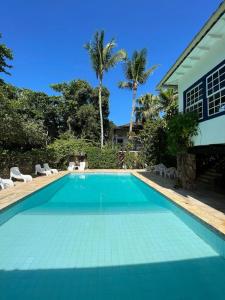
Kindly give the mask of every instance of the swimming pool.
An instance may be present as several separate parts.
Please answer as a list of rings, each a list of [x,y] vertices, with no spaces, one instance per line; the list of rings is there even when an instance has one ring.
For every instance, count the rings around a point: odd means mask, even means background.
[[[134,176],[129,174],[71,174],[64,177],[33,194],[22,201],[4,210],[0,216],[0,299],[130,299],[224,299],[225,291],[225,277],[224,240],[156,191],[145,184]]]

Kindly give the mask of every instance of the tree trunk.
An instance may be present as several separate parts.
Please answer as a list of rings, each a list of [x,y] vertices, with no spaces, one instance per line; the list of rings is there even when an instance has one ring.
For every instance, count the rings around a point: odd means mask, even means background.
[[[99,85],[99,111],[100,117],[101,133],[101,149],[103,148],[104,140],[104,134],[103,121],[102,106],[102,80],[100,80]]]
[[[195,187],[196,171],[196,156],[193,154],[186,153],[182,154],[178,154],[177,157],[177,164],[178,178],[180,183],[182,187],[188,190],[193,190],[197,187]]]
[[[132,134],[133,126],[134,116],[136,104],[136,96],[137,90],[135,87],[133,90],[132,106],[131,117],[130,121],[129,136],[130,140],[132,138]]]

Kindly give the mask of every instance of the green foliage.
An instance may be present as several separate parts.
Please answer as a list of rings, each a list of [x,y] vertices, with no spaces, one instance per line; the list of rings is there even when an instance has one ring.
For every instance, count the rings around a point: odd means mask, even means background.
[[[50,143],[62,133],[68,130],[78,138],[89,139],[95,141],[99,141],[100,134],[98,96],[98,89],[90,86],[86,81],[81,80],[71,81],[72,82],[54,85],[55,90],[62,93],[62,96],[49,96],[41,92],[36,92],[26,89],[20,89],[8,84],[0,83],[0,130],[1,134],[0,141],[0,146],[8,149],[29,150],[33,148],[40,148]],[[111,129],[108,118],[109,112],[109,91],[103,87],[102,90],[102,98],[103,118],[105,129],[105,138],[108,139],[110,137]]]
[[[102,150],[98,147],[88,147],[86,150],[88,164],[90,169],[110,169],[119,168],[118,153],[117,149],[114,149],[110,147],[105,146]]]
[[[168,123],[167,134],[167,140],[169,153],[173,155],[182,154],[182,153],[186,153],[188,148],[192,146],[192,142],[191,138],[196,135],[197,135],[198,131],[198,116],[194,113],[188,113],[182,114],[180,113],[172,118]]]
[[[160,106],[159,102],[159,98],[152,94],[148,93],[144,95],[137,99],[137,103],[138,105],[136,108],[136,120],[139,122],[143,123],[147,121],[149,119],[155,119],[159,117]]]
[[[136,169],[143,168],[144,166],[144,161],[143,156],[139,153],[131,152],[127,151],[126,153],[125,151],[124,162],[124,166],[128,169]]]
[[[100,31],[100,32],[97,31],[94,36],[93,41],[88,43],[84,46],[87,50],[89,54],[91,60],[92,66],[96,74],[96,77],[100,79],[101,81],[103,78],[104,72],[107,72],[110,68],[114,67],[117,63],[126,58],[126,52],[122,49],[120,50],[115,53],[113,53],[113,51],[116,46],[115,40],[113,39],[109,42],[104,45],[104,41],[105,35],[104,31]]]
[[[169,88],[165,90],[161,90],[159,94],[159,101],[161,108],[164,114],[164,118],[168,121],[176,115],[178,114],[178,95],[177,90],[176,90],[172,88]]]
[[[0,147],[8,148],[8,149],[12,148],[27,149],[33,147],[40,147],[46,144],[47,137],[45,132],[43,123],[41,120],[27,117],[24,107],[23,108],[23,112],[18,111],[22,110],[22,106],[21,102],[17,99],[12,100],[7,98],[3,91],[2,87],[0,85],[0,130],[1,134],[0,141]]]
[[[7,70],[7,69],[13,67],[7,63],[7,60],[11,60],[13,59],[13,55],[11,50],[4,44],[0,44],[0,73],[4,73],[10,75],[10,74]],[[2,37],[0,33],[0,38]]]
[[[99,88],[92,88],[86,81],[82,80],[73,80],[73,81],[66,83],[53,84],[52,87],[55,91],[60,92],[62,96],[60,98],[60,111],[63,122],[61,127],[62,131],[68,130],[79,138],[91,139],[94,141],[99,141],[100,135],[99,113],[98,94]],[[105,129],[105,138],[107,138],[109,127],[108,119],[109,113],[109,91],[104,87],[102,87],[102,109],[103,121]]]
[[[124,72],[125,78],[128,80],[125,82],[119,82],[119,87],[121,88],[136,89],[138,85],[146,83],[147,80],[152,72],[157,68],[157,64],[152,67],[148,69],[146,69],[147,61],[147,49],[143,48],[145,49],[143,49],[139,51],[134,51],[134,52],[131,58],[126,60],[124,66]]]
[[[132,99],[131,121],[130,122],[130,135],[131,137],[133,123],[134,121],[134,116],[136,109],[136,95],[139,84],[140,85],[145,84],[151,73],[157,68],[157,64],[152,67],[148,69],[146,69],[147,61],[147,50],[145,49],[140,50],[142,51],[134,51],[134,52],[131,59],[126,59],[124,66],[124,73],[126,80],[127,81],[122,81],[118,83],[119,88],[127,88],[131,90],[133,94]]]
[[[160,118],[159,118],[155,120],[151,119],[148,119],[145,123],[143,129],[140,133],[140,139],[142,143],[142,153],[144,161],[149,165],[160,163],[166,163],[168,158],[166,156],[166,124],[164,120]]]
[[[59,166],[63,168],[67,167],[69,161],[73,161],[80,156],[85,155],[88,162],[89,168],[118,168],[118,153],[117,149],[113,149],[109,146],[106,146],[102,149],[98,146],[87,140],[74,138],[70,133],[66,133],[61,136],[60,139],[55,140],[52,144],[48,146],[48,151],[51,151],[51,153],[54,158],[55,163]]]
[[[86,149],[93,144],[89,142],[82,139],[76,139],[69,133],[61,135],[61,138],[57,139],[51,144],[48,146],[48,150],[50,150],[54,158],[56,164],[61,167],[64,168],[67,166],[69,161],[73,161],[77,158],[76,157],[83,153],[86,153]]]

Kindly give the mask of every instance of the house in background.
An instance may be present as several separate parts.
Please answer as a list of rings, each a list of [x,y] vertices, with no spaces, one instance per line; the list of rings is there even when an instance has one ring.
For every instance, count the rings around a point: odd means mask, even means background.
[[[196,155],[197,174],[199,181],[209,184],[213,184],[218,182],[221,186],[225,184],[225,88],[225,2],[223,1],[218,8],[191,42],[160,82],[157,87],[159,89],[175,85],[178,89],[179,99],[179,112],[185,112],[194,111],[198,113],[199,119],[199,134],[193,138],[194,147],[190,151]]]
[[[130,123],[118,126],[117,125],[114,129],[113,139],[113,143],[118,146],[122,150],[120,151],[126,150],[129,140],[128,138],[129,134],[129,129]],[[130,150],[133,151],[139,151],[141,148],[141,144],[139,140],[135,139],[135,135],[137,135],[142,128],[143,128],[141,124],[137,123],[134,123],[133,126],[134,140],[134,144],[132,149]]]

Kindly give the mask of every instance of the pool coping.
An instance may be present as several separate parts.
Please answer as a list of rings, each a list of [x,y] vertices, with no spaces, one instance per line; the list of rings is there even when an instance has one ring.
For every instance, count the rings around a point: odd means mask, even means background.
[[[145,176],[141,175],[141,170],[132,170],[128,169],[124,170],[118,169],[89,169],[84,171],[75,171],[71,172],[67,171],[61,171],[57,174],[49,176],[42,176],[35,178],[32,182],[28,183],[22,183],[18,184],[18,187],[10,188],[0,191],[0,212],[2,212],[6,209],[21,201],[25,198],[67,175],[67,174],[100,173],[129,173],[133,175],[148,185],[153,188],[179,207],[180,207],[214,231],[225,239],[225,214],[211,207],[197,199],[191,196],[185,197],[172,189],[163,187],[150,179],[146,178]]]

